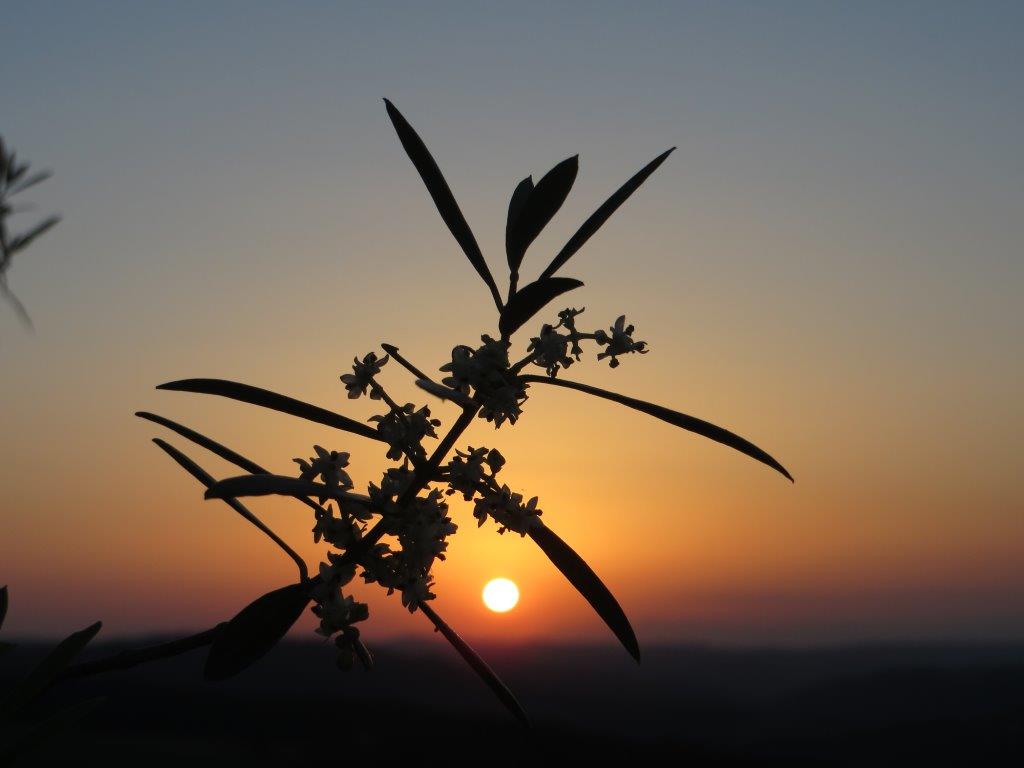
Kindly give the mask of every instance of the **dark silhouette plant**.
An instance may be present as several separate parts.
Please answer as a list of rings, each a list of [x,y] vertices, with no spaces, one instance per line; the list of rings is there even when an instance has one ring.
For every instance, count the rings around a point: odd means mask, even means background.
[[[30,165],[26,162],[19,163],[13,151],[9,152],[0,136],[0,292],[13,307],[27,327],[32,328],[31,317],[22,303],[8,286],[7,273],[15,255],[27,248],[32,242],[61,221],[59,216],[47,217],[25,232],[14,234],[8,230],[8,218],[15,214],[29,209],[27,206],[18,206],[10,199],[18,194],[49,178],[52,173],[45,171],[29,174]]]
[[[353,361],[352,372],[340,376],[350,399],[367,396],[387,409],[367,423],[265,389],[221,379],[188,379],[162,384],[157,389],[217,395],[285,413],[384,444],[388,458],[397,463],[360,493],[347,471],[350,453],[314,446],[312,457],[297,459],[298,476],[276,475],[235,451],[187,427],[154,413],[137,413],[239,467],[245,474],[217,481],[176,447],[158,438],[153,441],[206,488],[205,498],[222,500],[271,539],[296,563],[298,580],[259,597],[229,621],[191,637],[69,668],[66,678],[126,667],[210,644],[204,675],[211,679],[229,678],[259,659],[281,639],[310,604],[320,623],[317,631],[336,642],[339,667],[373,663],[358,626],[367,620],[370,609],[345,591],[357,576],[399,596],[410,613],[421,612],[449,641],[511,711],[525,723],[523,708],[485,662],[444,622],[433,607],[433,563],[444,559],[448,538],[456,532],[445,498],[455,494],[472,503],[479,526],[492,519],[501,533],[510,531],[532,539],[590,604],[636,661],[640,660],[638,639],[618,602],[586,562],[543,521],[536,496],[528,499],[502,481],[505,460],[496,448],[455,445],[477,416],[500,426],[518,421],[532,385],[564,387],[616,402],[736,449],[792,479],[786,469],[760,448],[729,431],[683,413],[557,376],[581,359],[587,343],[614,369],[625,356],[649,352],[622,315],[605,330],[582,331],[577,325],[583,309],[565,308],[531,338],[517,361],[510,358],[515,333],[558,296],[582,286],[579,280],[554,275],[673,151],[667,150],[641,169],[592,214],[535,280],[519,288],[520,270],[527,250],[568,196],[578,171],[577,156],[561,162],[534,184],[529,176],[518,184],[509,203],[505,240],[510,283],[504,300],[475,239],[435,161],[415,131],[390,101],[384,103],[400,140],[452,234],[487,287],[497,309],[497,336],[483,334],[480,345],[455,345],[438,381],[407,360],[393,344],[381,343],[383,357],[371,352]],[[301,557],[241,503],[241,498],[267,495],[292,496],[313,511],[313,540],[330,546],[313,577]],[[381,382],[382,368],[392,360],[411,374],[419,388],[456,408],[457,417],[442,437],[430,407],[397,402]]]
[[[59,643],[17,683],[8,690],[0,692],[0,765],[7,765],[16,759],[30,753],[91,712],[103,699],[92,698],[40,714],[38,701],[42,695],[59,677],[101,629],[101,623],[97,622],[82,630],[73,633]],[[0,589],[0,629],[2,629],[8,608],[8,590],[5,586]],[[13,644],[0,641],[0,655],[15,648]]]

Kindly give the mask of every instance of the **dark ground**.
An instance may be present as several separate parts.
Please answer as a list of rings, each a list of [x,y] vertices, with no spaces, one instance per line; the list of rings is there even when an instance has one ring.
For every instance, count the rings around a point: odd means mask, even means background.
[[[872,647],[795,651],[720,650],[691,647],[649,648],[639,669],[619,647],[483,647],[479,649],[515,692],[535,722],[530,732],[519,727],[442,639],[426,650],[398,643],[375,648],[377,666],[372,672],[335,670],[332,647],[305,643],[283,643],[261,662],[229,683],[207,684],[201,678],[203,651],[129,671],[65,684],[47,696],[46,708],[102,694],[108,699],[77,728],[17,764],[82,765],[437,765],[468,761],[470,765],[721,765],[1024,766],[1024,646],[923,647]],[[21,648],[0,658],[0,686],[4,686],[42,648]],[[100,645],[88,655],[110,652],[114,648]]]

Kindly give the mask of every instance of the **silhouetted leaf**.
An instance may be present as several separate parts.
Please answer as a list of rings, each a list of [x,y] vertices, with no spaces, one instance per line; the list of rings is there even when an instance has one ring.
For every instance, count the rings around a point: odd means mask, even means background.
[[[526,285],[514,294],[502,313],[499,323],[499,329],[503,337],[509,337],[553,299],[561,294],[582,286],[583,282],[570,278],[546,278]]]
[[[585,243],[661,164],[676,149],[673,147],[657,157],[626,182],[591,215],[556,256],[542,274],[542,277],[550,277],[582,247]]]
[[[483,659],[425,602],[419,604],[420,609],[434,625],[437,630],[449,641],[468,664],[484,681],[505,707],[524,725],[529,727],[530,723],[525,711],[509,688],[502,681]]]
[[[528,535],[534,540],[544,553],[590,604],[637,662],[640,662],[640,650],[635,634],[628,620],[616,599],[582,558],[548,527],[541,524],[527,529]]]
[[[527,382],[549,384],[587,393],[622,404],[687,430],[728,446],[773,468],[792,481],[792,476],[782,465],[766,452],[743,438],[723,428],[702,420],[664,407],[581,383],[533,375],[524,375],[519,378]]]
[[[139,411],[134,414],[139,417],[164,426],[191,441],[203,447],[227,461],[251,473],[258,474],[267,472],[262,467],[232,450],[193,430],[164,417],[149,412]]]
[[[159,385],[157,389],[217,395],[275,410],[376,440],[381,440],[376,430],[367,425],[328,410],[264,389],[240,383],[220,379],[198,378],[171,382]]]
[[[204,498],[211,499],[222,499],[272,495],[299,496],[309,496],[354,501],[358,503],[368,503],[368,497],[364,497],[318,483],[294,477],[266,474],[235,476],[216,482],[208,488]]]
[[[510,200],[507,217],[506,230],[506,250],[510,272],[516,275],[522,259],[514,262],[511,255],[513,251],[512,240],[514,226],[526,202],[534,188],[532,177],[528,176],[521,181],[515,189]]]
[[[527,249],[557,212],[569,194],[578,171],[578,156],[573,156],[559,163],[543,177],[529,193],[506,235],[506,247],[509,266],[513,273],[517,273]],[[515,194],[521,194],[522,183]]]
[[[418,171],[442,218],[477,272],[489,288],[500,311],[502,305],[496,284],[477,243],[444,177],[432,156],[419,136],[395,106],[388,99],[384,99],[389,117],[407,154]]]
[[[299,571],[300,579],[305,580],[308,576],[306,564],[298,554],[271,529],[234,497],[219,497],[230,507],[266,535],[286,553],[296,564]],[[153,442],[170,456],[177,463],[203,485],[208,489],[216,484],[213,478],[197,464],[176,448],[159,438],[153,438]]]
[[[102,622],[97,622],[83,630],[73,633],[56,646],[29,674],[26,678],[13,689],[0,706],[0,712],[8,712],[17,711],[32,701],[47,688],[64,669],[86,646],[95,636],[102,626]]]
[[[2,628],[8,608],[9,602],[8,588],[5,584],[0,590],[0,628]]]
[[[448,400],[464,407],[474,408],[477,405],[469,396],[462,392],[448,387],[428,379],[416,379],[416,385],[422,389],[444,400]]]
[[[135,415],[162,425],[197,444],[209,450],[229,462],[249,472],[256,474],[271,474],[270,472],[246,457],[187,427],[155,414],[137,411]],[[303,496],[295,497],[315,510],[319,510],[321,506]],[[167,444],[160,440],[157,444],[167,448],[172,448]],[[175,454],[177,449],[172,449],[171,455],[181,463]],[[181,465],[191,472],[193,471],[187,465]],[[214,481],[210,478],[210,485]]]
[[[260,659],[276,645],[299,618],[310,601],[310,589],[308,583],[297,583],[269,592],[247,606],[227,623],[219,632],[211,647],[204,669],[204,676],[210,680],[222,680],[234,676]]]

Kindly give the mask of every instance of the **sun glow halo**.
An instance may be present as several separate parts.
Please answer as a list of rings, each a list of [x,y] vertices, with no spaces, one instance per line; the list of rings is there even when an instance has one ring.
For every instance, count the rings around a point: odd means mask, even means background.
[[[482,597],[485,606],[493,612],[502,613],[510,611],[519,602],[519,589],[514,582],[506,578],[496,578],[489,581],[483,588]]]

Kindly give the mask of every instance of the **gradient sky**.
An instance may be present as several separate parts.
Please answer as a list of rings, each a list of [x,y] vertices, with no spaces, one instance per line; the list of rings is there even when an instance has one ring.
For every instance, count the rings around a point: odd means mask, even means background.
[[[536,386],[520,425],[497,432],[481,420],[463,442],[499,446],[508,459],[504,480],[541,500],[545,520],[591,562],[629,613],[642,643],[669,640],[791,644],[901,639],[1024,638],[1024,425],[1021,291],[1024,287],[1023,8],[1020,3],[569,3],[463,4],[51,3],[5,2],[0,131],[21,155],[57,173],[32,195],[41,213],[59,209],[66,220],[14,263],[9,280],[35,317],[36,333],[25,333],[8,307],[0,306],[0,577],[12,590],[11,633],[65,632],[101,617],[113,635],[200,628],[230,616],[252,598],[293,578],[292,564],[221,503],[202,501],[200,488],[148,441],[161,431],[131,415],[145,408],[186,423],[284,473],[316,442],[352,452],[356,482],[378,479],[385,462],[376,444],[238,403],[152,389],[167,380],[204,375],[246,381],[366,418],[372,405],[347,401],[337,375],[379,341],[393,342],[422,367],[436,369],[456,343],[471,343],[496,324],[489,296],[447,232],[387,121],[381,97],[392,98],[422,135],[442,167],[501,283],[506,203],[516,182],[578,152],[582,166],[571,199],[526,256],[525,273],[533,277],[596,205],[649,159],[673,144],[680,149],[563,271],[588,283],[571,297],[592,328],[625,312],[653,351],[612,371],[591,359],[568,376],[677,408],[731,428],[775,454],[797,477],[795,486],[738,453],[601,400]],[[531,542],[477,526],[460,501],[449,561],[436,568],[439,611],[469,638],[614,640]],[[361,590],[372,606],[367,638],[427,634],[428,624],[376,590]],[[308,509],[281,499],[250,505],[315,563]],[[491,576],[513,577],[523,589],[519,608],[499,617],[483,610],[478,591]],[[384,382],[403,399],[426,401],[392,365]],[[237,473],[188,446],[216,476]]]

